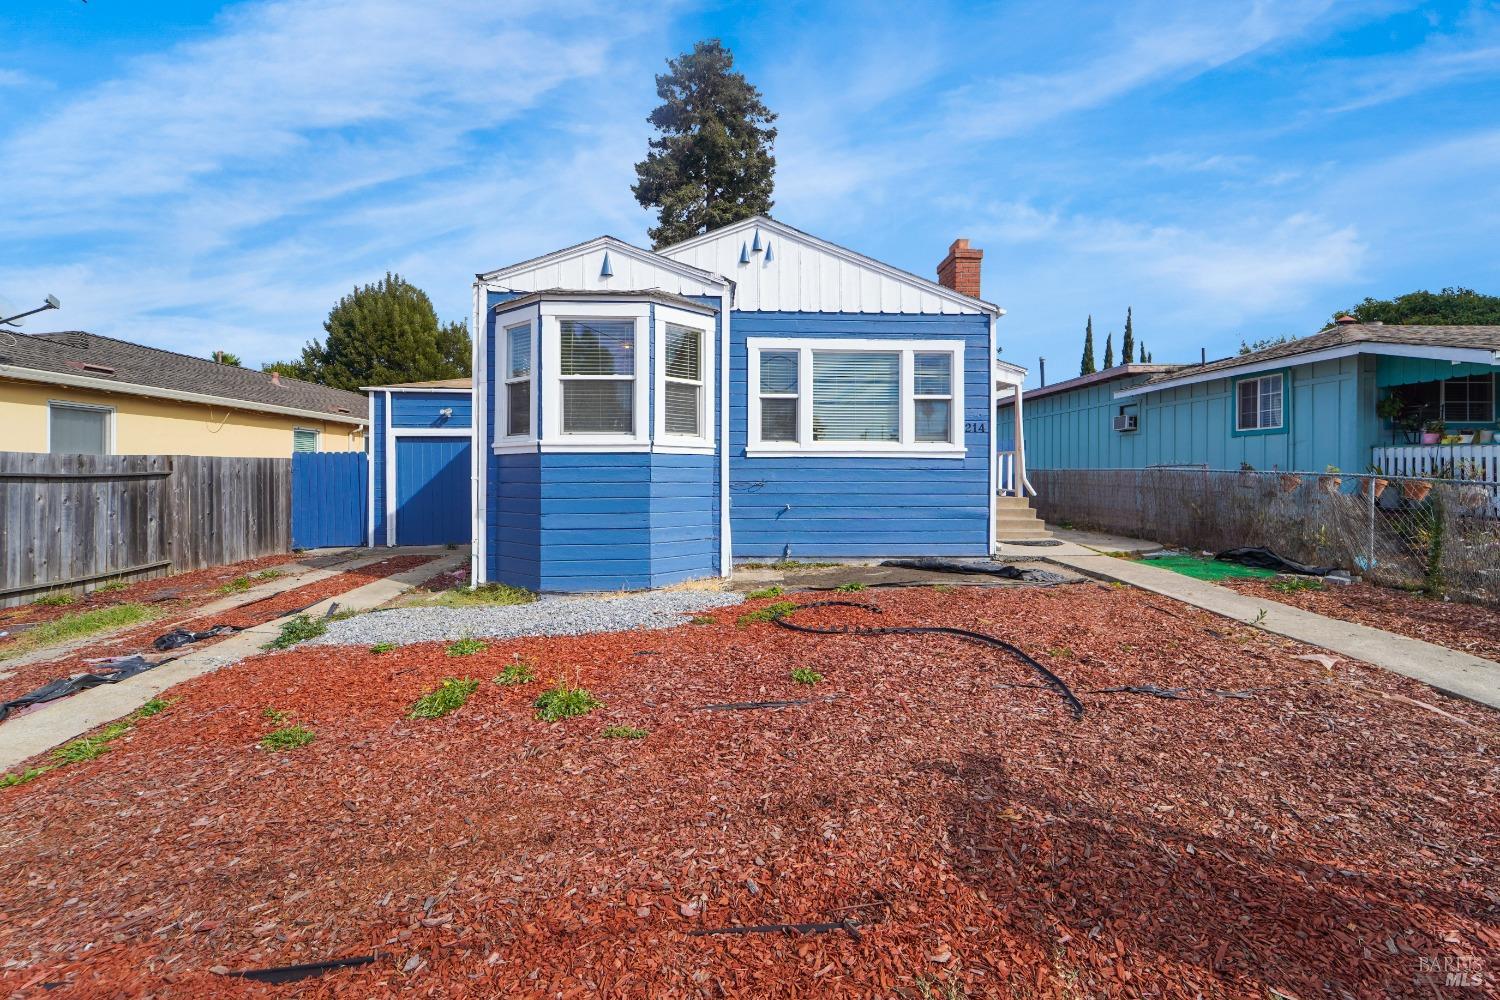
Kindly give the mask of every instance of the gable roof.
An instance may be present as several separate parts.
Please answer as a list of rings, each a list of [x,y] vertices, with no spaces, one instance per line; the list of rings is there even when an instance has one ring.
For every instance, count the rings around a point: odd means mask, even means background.
[[[678,295],[718,295],[731,284],[722,276],[628,243],[613,236],[604,235],[539,256],[476,275],[476,285],[525,292],[561,288],[594,291],[628,288],[652,288]],[[612,274],[603,274],[606,259]]]
[[[1135,395],[1169,387],[1276,368],[1362,353],[1381,354],[1500,365],[1500,326],[1448,326],[1363,324],[1346,322],[1333,324],[1317,333],[1246,354],[1183,367],[1153,376],[1143,384],[1120,391],[1116,396]]]
[[[0,376],[207,403],[249,410],[305,415],[354,424],[367,423],[367,397],[351,392],[216,362],[81,331],[69,331],[29,334],[7,331],[0,335]]]
[[[444,391],[467,391],[473,389],[473,382],[470,376],[461,378],[407,382],[361,387],[367,391],[385,389],[398,389]]]
[[[1186,366],[1175,364],[1132,363],[1119,365],[1093,373],[1024,391],[1023,402],[1057,393],[1083,388],[1092,385],[1116,381],[1138,375],[1157,375],[1174,372]]]
[[[767,311],[982,313],[1001,316],[1005,310],[989,302],[963,294],[941,284],[812,235],[764,215],[756,215],[661,249],[658,253],[726,276],[736,284],[736,309]]]

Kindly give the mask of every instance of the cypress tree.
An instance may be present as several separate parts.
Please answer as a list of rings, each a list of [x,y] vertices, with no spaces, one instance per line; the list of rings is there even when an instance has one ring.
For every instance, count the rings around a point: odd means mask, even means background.
[[[1096,372],[1092,324],[1091,314],[1087,319],[1085,339],[1080,371],[1080,375],[1088,375]]]
[[[1132,322],[1131,307],[1128,308],[1122,343],[1122,364],[1129,364],[1133,362],[1135,357],[1135,345]]]
[[[1112,330],[1107,336],[1103,364],[1104,369],[1108,369],[1114,367],[1114,356],[1112,340]]]
[[[1138,356],[1141,363],[1146,363],[1149,361],[1144,341],[1142,341],[1139,346]]]

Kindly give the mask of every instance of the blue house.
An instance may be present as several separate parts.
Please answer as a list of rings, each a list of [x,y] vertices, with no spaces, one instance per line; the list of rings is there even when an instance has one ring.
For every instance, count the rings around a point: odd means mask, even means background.
[[[1197,365],[1124,365],[1023,393],[1024,450],[1031,470],[1128,469],[1169,466],[1322,472],[1330,465],[1350,474],[1375,468],[1389,475],[1426,475],[1450,468],[1500,482],[1500,445],[1496,441],[1496,375],[1500,370],[1500,327],[1363,325],[1348,316],[1314,335],[1239,356]],[[1003,447],[1010,447],[1009,428],[1013,399],[1005,399],[996,409]]]
[[[367,387],[371,422],[367,538],[370,546],[467,544],[471,541],[472,411],[472,381],[468,378]]]
[[[606,236],[478,275],[474,285],[473,569],[475,582],[497,581],[548,591],[657,587],[695,578],[728,575],[735,560],[881,557],[911,555],[984,556],[993,550],[998,466],[992,418],[997,381],[1017,385],[1025,372],[997,361],[996,322],[1004,311],[978,297],[981,252],[957,240],[932,282],[764,217],[754,217],[654,252]],[[403,408],[426,405],[426,394],[389,387],[396,444],[417,439],[400,431]],[[397,456],[394,483],[401,489],[402,456]],[[404,538],[398,512],[394,539]]]

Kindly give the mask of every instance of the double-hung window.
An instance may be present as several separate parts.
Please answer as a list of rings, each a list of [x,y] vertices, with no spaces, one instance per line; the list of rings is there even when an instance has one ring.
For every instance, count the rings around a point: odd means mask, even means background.
[[[561,434],[606,435],[630,436],[635,433],[634,419],[637,363],[636,324],[632,319],[586,319],[560,318],[559,323],[560,350]]]
[[[747,454],[765,456],[816,454],[853,457],[883,454],[938,458],[961,458],[965,452],[962,434],[962,341],[918,341],[823,338],[750,338],[748,342],[750,386]]]
[[[532,433],[532,379],[533,373],[532,324],[526,323],[505,328],[504,394],[505,400],[505,435],[512,437],[530,437]]]
[[[664,401],[665,433],[696,438],[702,435],[703,409],[702,330],[671,323],[667,323],[665,329],[665,356],[663,360],[665,384]]]
[[[49,451],[54,454],[76,454],[107,455],[111,453],[111,432],[112,408],[59,402],[49,402]]]
[[[1236,382],[1236,413],[1235,430],[1240,431],[1271,431],[1284,429],[1284,373],[1277,372],[1269,375],[1242,379]]]

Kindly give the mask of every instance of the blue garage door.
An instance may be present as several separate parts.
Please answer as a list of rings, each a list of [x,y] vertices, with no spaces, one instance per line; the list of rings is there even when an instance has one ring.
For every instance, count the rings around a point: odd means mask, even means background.
[[[471,529],[470,440],[466,437],[398,437],[396,441],[396,541],[398,545],[421,545],[469,542]]]

